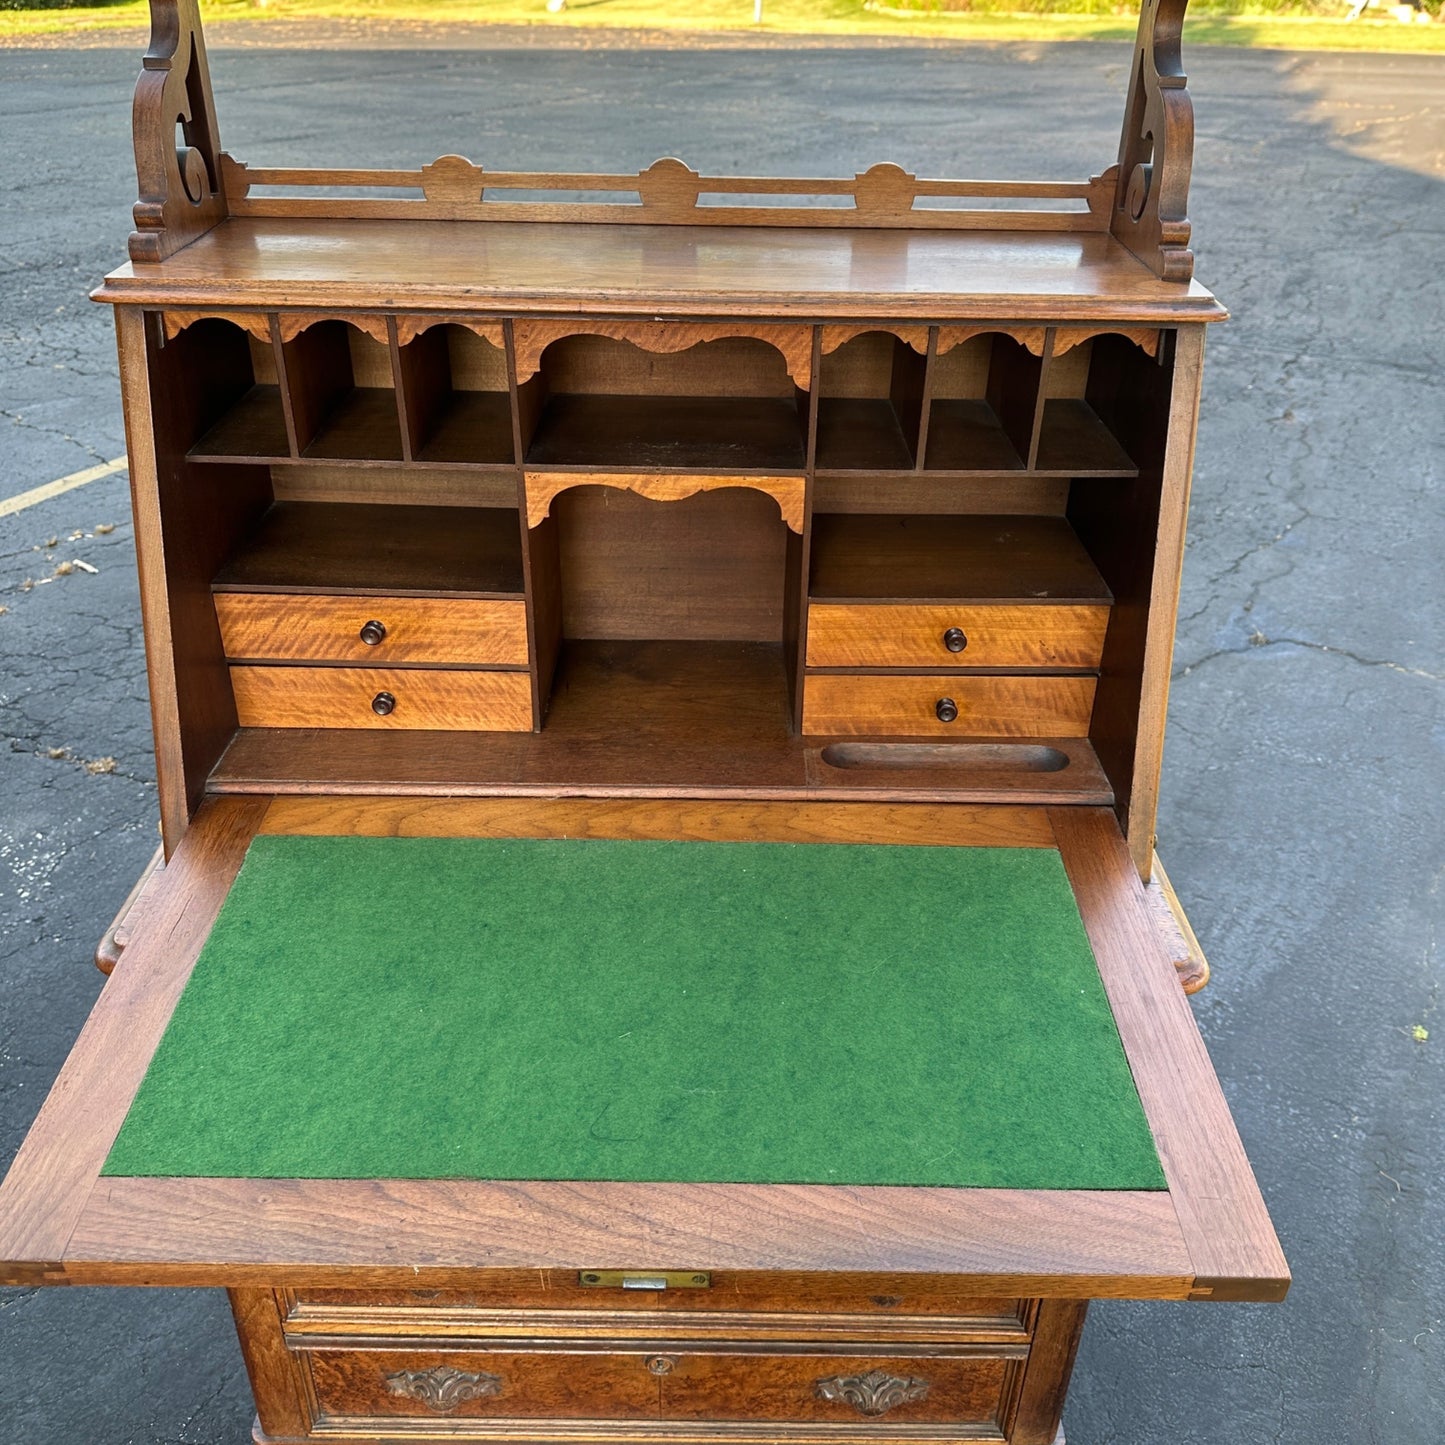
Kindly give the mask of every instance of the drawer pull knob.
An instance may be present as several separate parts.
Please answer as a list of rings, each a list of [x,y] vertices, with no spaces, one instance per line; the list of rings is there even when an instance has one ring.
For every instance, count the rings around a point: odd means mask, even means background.
[[[675,1357],[660,1355],[647,1358],[647,1367],[650,1373],[660,1376],[670,1374],[674,1369],[677,1362]]]
[[[390,691],[381,691],[374,696],[371,702],[372,711],[380,716],[389,716],[394,710],[396,706],[396,699]]]
[[[387,635],[387,629],[381,621],[373,619],[364,623],[359,632],[359,638],[365,645],[373,647],[379,645]]]
[[[931,1388],[928,1381],[914,1377],[896,1377],[879,1369],[864,1375],[830,1377],[818,1380],[815,1387],[817,1396],[823,1400],[843,1402],[851,1405],[862,1415],[875,1417],[883,1415],[900,1405],[924,1399]]]
[[[437,1366],[427,1370],[388,1372],[384,1377],[389,1393],[394,1396],[418,1401],[437,1413],[448,1413],[467,1401],[500,1394],[503,1383],[501,1377],[484,1372],[468,1373],[446,1366]]]
[[[943,634],[942,640],[945,647],[950,653],[961,653],[966,649],[968,640],[962,629],[957,627],[950,627]]]
[[[946,724],[951,724],[957,720],[959,713],[958,705],[953,698],[943,697],[936,702],[935,713],[939,721]]]

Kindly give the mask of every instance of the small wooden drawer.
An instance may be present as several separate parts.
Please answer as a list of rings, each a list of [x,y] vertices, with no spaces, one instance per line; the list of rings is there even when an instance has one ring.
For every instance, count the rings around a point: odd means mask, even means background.
[[[962,602],[955,604],[811,604],[808,615],[806,664],[821,667],[945,667],[1098,669],[1110,608],[1102,604],[1038,604],[1000,605]]]
[[[385,728],[462,731],[529,731],[532,725],[531,682],[526,672],[275,666],[232,666],[230,671],[239,725],[245,728]]]
[[[806,734],[846,736],[1083,737],[1088,733],[1096,682],[1092,676],[931,676],[872,674],[810,674],[805,681],[803,730]]]
[[[286,1293],[281,1301],[287,1330],[294,1336],[327,1335],[482,1339],[505,1337],[543,1330],[549,1337],[594,1338],[603,1328],[613,1339],[680,1335],[746,1340],[853,1340],[970,1343],[1027,1341],[1034,1314],[1029,1300],[975,1296],[950,1285],[946,1278],[909,1276],[800,1276],[710,1273],[705,1287],[656,1289],[582,1285],[577,1271],[549,1271],[544,1285],[533,1271],[523,1280],[499,1279],[493,1287],[473,1290],[352,1290],[311,1288]]]
[[[964,1350],[916,1355],[795,1349],[767,1351],[698,1348],[686,1342],[669,1341],[634,1349],[543,1346],[478,1350],[409,1350],[323,1347],[305,1351],[319,1424],[360,1426],[376,1420],[446,1421],[449,1436],[481,1432],[480,1421],[735,1422],[780,1427],[827,1426],[830,1438],[877,1437],[879,1426],[947,1426],[936,1438],[999,1438],[1024,1363],[1026,1350]]]
[[[343,662],[371,665],[406,663],[453,665],[526,666],[529,661],[524,601],[512,600],[216,592],[214,600],[225,653],[231,660]]]

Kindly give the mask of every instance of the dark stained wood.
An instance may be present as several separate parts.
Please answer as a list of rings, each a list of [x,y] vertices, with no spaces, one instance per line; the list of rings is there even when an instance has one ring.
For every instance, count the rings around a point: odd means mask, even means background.
[[[111,925],[98,943],[94,959],[97,969],[108,976],[115,967],[145,915],[148,905],[153,902],[155,890],[151,887],[158,871],[164,870],[164,846],[160,845],[124,900]]]
[[[262,1427],[273,1437],[304,1434],[311,1426],[306,1389],[288,1349],[283,1328],[281,1303],[275,1291],[261,1287],[229,1290],[231,1308]]]
[[[504,315],[566,314],[703,317],[966,320],[1008,317],[1148,323],[1222,320],[1225,311],[1199,283],[1161,282],[1108,235],[991,235],[894,231],[852,232],[821,229],[786,233],[735,226],[654,227],[535,222],[504,224],[370,220],[344,222],[346,261],[338,265],[335,222],[232,218],[158,267],[124,266],[108,277],[98,299],[166,306],[420,307],[440,312],[490,309]]]
[[[214,575],[218,590],[290,592],[342,592],[365,596],[410,595],[521,598],[523,590],[521,548],[514,512],[499,509],[286,502],[271,507],[254,530]]]
[[[1011,1445],[1054,1445],[1060,1429],[1060,1420],[1088,1308],[1087,1301],[1046,1299],[1040,1302],[1035,1324],[1034,1340],[1010,1432]]]
[[[1056,397],[1044,401],[1035,466],[1038,471],[1066,472],[1075,476],[1092,475],[1133,476],[1136,469],[1130,457],[1086,401]]]
[[[279,386],[259,383],[241,395],[212,427],[197,441],[190,454],[193,460],[232,461],[281,459],[288,455],[288,439],[284,413]]]
[[[967,599],[1016,602],[1110,602],[1110,591],[1068,523],[1059,517],[1005,516],[948,517],[824,515],[814,519],[810,596],[816,601],[950,601]]]
[[[528,467],[547,468],[569,466],[622,470],[709,469],[734,472],[798,469],[804,465],[804,432],[798,409],[793,401],[769,397],[752,398],[653,396],[614,396],[564,393],[551,396],[541,414],[526,457]]]
[[[999,472],[1025,469],[1024,457],[1007,434],[990,404],[986,400],[935,397],[930,406],[927,456],[926,465],[930,470]]]

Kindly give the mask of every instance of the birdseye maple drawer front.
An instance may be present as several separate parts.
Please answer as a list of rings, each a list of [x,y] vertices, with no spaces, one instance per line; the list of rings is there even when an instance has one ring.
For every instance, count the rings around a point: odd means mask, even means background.
[[[995,667],[1095,669],[1099,666],[1109,614],[1108,605],[872,604],[834,604],[813,602],[808,612],[807,665],[817,667]]]
[[[480,731],[530,731],[532,718],[531,683],[526,672],[286,666],[232,666],[230,671],[239,725],[246,728],[383,728]]]
[[[1087,736],[1097,680],[1090,676],[946,676],[811,674],[805,681],[803,731],[813,735],[898,735],[994,737],[1080,737]]]
[[[528,662],[525,602],[508,600],[217,592],[214,599],[226,656],[236,660],[350,662],[360,665],[412,664],[526,666]]]
[[[542,1347],[430,1351],[322,1348],[305,1351],[319,1419],[330,1422],[376,1419],[487,1420],[719,1421],[826,1424],[846,1436],[848,1425],[946,1425],[964,1435],[997,1435],[1024,1359],[1023,1346],[1008,1354],[963,1349],[930,1355],[792,1350],[700,1349],[670,1341],[656,1347],[631,1350]]]

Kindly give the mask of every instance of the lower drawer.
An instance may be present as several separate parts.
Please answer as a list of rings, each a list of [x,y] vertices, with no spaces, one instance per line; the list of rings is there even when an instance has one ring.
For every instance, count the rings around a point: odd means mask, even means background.
[[[825,1425],[846,1436],[848,1426],[945,1424],[961,1438],[998,1438],[1024,1364],[1024,1346],[1009,1353],[974,1351],[917,1355],[828,1352],[803,1348],[765,1352],[666,1345],[643,1350],[557,1348],[417,1351],[318,1347],[305,1352],[318,1424],[359,1424],[371,1420],[444,1420],[457,1422],[495,1420],[695,1421]]]
[[[230,673],[240,727],[252,728],[376,728],[481,731],[529,731],[532,724],[531,682],[527,672],[362,668],[318,668],[283,666],[232,666]]]
[[[1074,738],[1088,735],[1096,682],[1091,676],[958,676],[878,674],[812,674],[805,678],[803,732],[814,735],[891,735]]]

